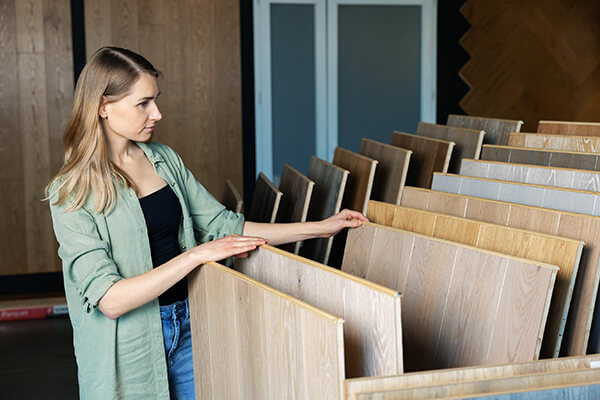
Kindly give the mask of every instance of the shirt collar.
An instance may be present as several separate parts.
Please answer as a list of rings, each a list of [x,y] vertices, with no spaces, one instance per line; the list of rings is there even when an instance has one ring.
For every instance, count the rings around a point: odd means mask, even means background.
[[[154,150],[150,143],[139,142],[135,142],[144,152],[153,165],[159,162],[164,162],[164,159],[161,154],[160,154]]]

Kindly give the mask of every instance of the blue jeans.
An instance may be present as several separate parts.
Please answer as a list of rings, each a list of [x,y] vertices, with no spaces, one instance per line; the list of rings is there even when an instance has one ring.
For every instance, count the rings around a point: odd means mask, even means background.
[[[195,393],[193,367],[193,360],[188,300],[184,301],[180,301],[166,306],[160,306],[160,311],[161,317],[169,383],[170,395],[171,399],[176,400],[195,400]]]

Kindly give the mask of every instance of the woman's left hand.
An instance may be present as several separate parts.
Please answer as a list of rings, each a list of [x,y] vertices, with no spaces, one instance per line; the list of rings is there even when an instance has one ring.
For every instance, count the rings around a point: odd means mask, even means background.
[[[345,228],[352,228],[359,227],[364,222],[368,222],[368,220],[362,213],[347,209],[345,209],[340,212],[324,220],[320,221],[322,228],[322,234],[319,236],[326,237],[330,237],[336,234]]]

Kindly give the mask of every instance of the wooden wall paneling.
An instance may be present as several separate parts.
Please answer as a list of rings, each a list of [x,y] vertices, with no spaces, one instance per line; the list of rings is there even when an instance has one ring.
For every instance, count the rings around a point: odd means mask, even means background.
[[[472,129],[453,127],[443,125],[420,122],[417,129],[417,135],[444,140],[451,141],[456,144],[454,148],[448,169],[452,173],[459,173],[461,161],[464,158],[472,158],[477,159],[479,158],[485,134],[485,131],[477,129]]]
[[[564,121],[539,121],[537,129],[537,133],[543,133],[567,135],[580,136],[600,136],[600,123],[596,122],[586,122]]]
[[[523,121],[494,118],[479,117],[473,116],[450,114],[447,120],[447,125],[451,126],[485,131],[484,143],[493,144],[505,145],[508,143],[508,139],[510,132],[519,132],[523,124]]]
[[[531,133],[520,132],[518,133],[510,133],[509,146],[552,150],[569,151],[592,153],[600,153],[600,137],[588,136],[574,136],[539,133]]]
[[[358,211],[365,214],[371,194],[375,172],[377,167],[378,161],[369,157],[338,147],[334,151],[333,164],[349,171],[341,207]]]
[[[344,378],[343,331],[343,320],[266,286],[235,271],[215,263],[208,263],[192,272],[189,279],[190,315],[194,353],[194,370],[197,398],[225,398],[229,399],[258,398],[342,398],[342,383]]]
[[[600,336],[598,323],[595,317],[598,308],[595,307],[600,268],[600,217],[567,212],[469,196],[434,191],[406,186],[402,204],[409,207],[424,209],[524,229],[580,240],[585,243],[575,284],[561,348],[561,355],[584,355],[587,349],[590,353],[600,353]],[[596,322],[592,323],[593,317]],[[590,343],[588,348],[588,338]]]
[[[282,194],[264,174],[259,173],[254,190],[252,202],[247,218],[249,221],[269,223],[274,223],[276,219]]]
[[[280,223],[303,222],[307,221],[308,209],[312,195],[314,182],[289,165],[284,163],[279,189],[282,193],[279,210],[277,215],[276,222]],[[298,242],[285,244],[279,247],[298,255],[302,242]]]
[[[480,160],[509,162],[519,164],[526,164],[578,169],[589,170],[600,170],[600,165],[598,159],[600,155],[578,152],[552,150],[523,148],[507,146],[483,145]]]
[[[554,372],[578,370],[589,368],[591,364],[600,361],[600,357],[596,355],[544,360],[489,366],[472,367],[409,373],[393,376],[357,378],[344,380],[344,392],[347,400],[354,399],[356,394],[361,393],[381,392],[404,388],[429,386],[463,382],[489,380],[493,379]]]
[[[400,321],[401,298],[399,293],[321,264],[291,254],[269,246],[262,246],[259,250],[252,252],[248,258],[236,260],[235,269],[244,274],[273,288],[339,317],[344,320],[344,334],[346,377],[378,376],[393,375],[403,373],[402,350],[402,333]]]
[[[363,138],[361,142],[361,146],[360,153],[378,161],[371,194],[371,199],[397,204],[399,204],[406,179],[412,152],[413,151]]]
[[[237,189],[231,181],[232,180],[227,179],[225,183],[224,189],[222,197],[222,202],[228,209],[237,213],[242,213],[244,204],[242,197]]]
[[[426,137],[420,137],[413,134],[398,132],[394,132],[391,141],[391,145],[412,151],[411,159],[407,173],[406,181],[406,185],[430,188],[432,179],[433,172],[447,172],[455,143]]]
[[[397,281],[395,289],[403,293],[402,317],[405,369],[409,371],[531,360],[536,359],[553,288],[557,267],[543,263],[525,260],[371,223],[364,223],[361,227],[348,231],[347,252],[342,269],[346,271],[355,270],[353,264],[366,265],[366,279],[386,285]],[[362,242],[366,236],[361,231],[374,231],[371,242]]]
[[[315,221],[325,219],[339,212],[343,195],[348,177],[349,172],[346,170],[313,156],[310,162],[307,177],[316,183],[313,188],[313,193],[309,207],[307,221]],[[322,263],[328,264],[333,238],[317,238],[304,241],[300,253],[303,256]]]
[[[584,243],[581,241],[549,235],[532,231],[457,217],[449,215],[373,201],[370,201],[367,216],[371,222],[426,235],[500,253],[559,266],[541,349],[540,357],[545,358],[558,357],[564,330]],[[427,220],[427,225],[421,222]]]

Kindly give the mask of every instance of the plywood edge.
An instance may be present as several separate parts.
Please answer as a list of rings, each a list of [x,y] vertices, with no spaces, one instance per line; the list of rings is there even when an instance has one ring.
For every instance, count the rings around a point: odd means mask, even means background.
[[[542,169],[549,170],[557,170],[578,173],[585,174],[600,175],[600,171],[591,170],[587,170],[572,168],[559,167],[542,165],[530,164],[521,164],[510,162],[490,160],[467,159],[463,159],[463,161],[479,163],[480,164],[491,164],[511,166],[518,166],[521,168]],[[586,154],[593,154],[595,153],[583,153]],[[550,187],[555,187],[554,185]]]
[[[276,193],[276,195],[273,207],[272,214],[270,219],[270,223],[275,223],[276,221],[278,210],[281,200],[282,196],[282,192],[278,190]]]
[[[403,172],[400,184],[400,189],[397,196],[396,200],[396,204],[401,204],[402,197],[406,181],[409,166],[412,153],[412,151],[405,157],[404,161],[404,165],[402,167]]]
[[[360,212],[364,215],[366,215],[368,207],[368,203],[370,199],[372,191],[374,180],[375,175],[378,163],[378,161],[377,160],[373,160],[371,164],[365,196],[363,200],[363,208]]]
[[[593,290],[591,295],[590,302],[591,305],[586,323],[586,327],[583,342],[583,351],[587,352],[588,345],[591,332],[592,323],[595,312],[596,307],[595,306],[597,297],[598,289],[597,291],[600,281],[600,257],[599,259],[595,271],[593,287],[597,290]]]
[[[398,363],[396,367],[399,374],[404,372],[403,363],[404,358],[403,351],[403,339],[401,317],[402,313],[401,308],[401,295],[398,294],[394,300],[394,318],[395,332],[401,332],[395,337],[396,347],[396,351],[397,359]]]
[[[512,146],[500,145],[487,144],[483,144],[483,148],[505,149],[508,150],[530,151],[550,153],[563,153],[577,155],[595,156],[599,156],[600,154],[596,153],[583,152],[579,152],[566,150],[548,149],[534,148],[528,148]],[[512,163],[515,164],[524,164],[522,163]],[[533,164],[525,164],[528,165],[535,165]]]
[[[397,146],[376,141],[371,139],[365,138],[363,138],[362,141],[369,143],[375,144],[382,147],[389,149],[394,151],[403,152],[407,154],[412,154],[413,152],[412,150],[401,148]]]
[[[370,222],[363,222],[364,225],[395,232],[400,232],[411,236],[415,236],[427,240],[435,241],[470,250],[483,253],[497,256],[501,256],[507,259],[510,259],[541,267],[547,269],[554,271],[554,273],[560,269],[555,265],[548,264],[543,262],[534,261],[493,251],[479,248],[435,237],[420,234],[404,230]]]
[[[484,130],[481,130],[481,132],[478,138],[478,140],[475,155],[474,153],[474,158],[477,159],[481,158],[480,157],[483,143],[484,137],[486,133]]]
[[[454,142],[450,142],[449,146],[448,146],[444,162],[443,168],[443,172],[446,173],[448,170],[450,162],[452,155],[453,150],[455,146],[455,144]]]
[[[447,140],[438,139],[425,136],[422,136],[415,134],[408,133],[404,132],[394,131],[393,134],[397,134],[403,136],[408,136],[412,138],[416,138],[419,140],[427,141],[432,142],[442,143],[446,144],[453,143],[455,144],[455,142]],[[391,145],[394,147],[398,147],[400,146],[395,146]]]

